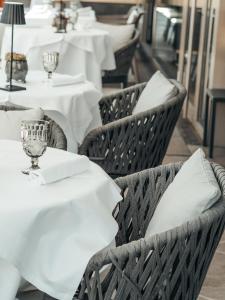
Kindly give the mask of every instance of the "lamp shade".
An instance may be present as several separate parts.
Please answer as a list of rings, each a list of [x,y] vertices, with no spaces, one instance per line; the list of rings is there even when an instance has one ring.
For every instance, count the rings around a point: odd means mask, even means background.
[[[5,2],[2,13],[1,20],[0,22],[6,24],[10,24],[21,25],[26,24],[25,22],[24,9],[24,5],[23,3],[15,2]]]

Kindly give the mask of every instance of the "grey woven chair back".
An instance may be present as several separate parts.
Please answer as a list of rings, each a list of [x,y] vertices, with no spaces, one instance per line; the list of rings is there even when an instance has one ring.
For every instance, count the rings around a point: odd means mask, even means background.
[[[44,119],[44,120],[49,121],[49,131],[48,146],[54,148],[60,149],[63,150],[67,150],[67,141],[64,133],[60,126],[54,121],[47,116],[45,114]],[[13,105],[0,105],[0,110],[9,111],[21,110],[25,110],[29,108],[26,108],[21,106]]]
[[[135,30],[135,32],[133,38],[123,47],[115,52],[116,69],[115,70],[105,71],[102,80],[103,84],[106,83],[115,83],[120,82],[124,83],[125,88],[127,86],[128,74],[130,67],[131,69],[132,62],[139,40],[140,34],[138,30]]]
[[[198,296],[209,266],[224,229],[225,223],[225,170],[219,165],[211,164],[222,193],[222,197],[219,202],[199,217],[169,231],[145,239],[145,233],[150,220],[161,197],[168,186],[173,180],[182,164],[172,164],[166,166],[162,166],[115,180],[121,189],[124,200],[120,202],[114,210],[113,214],[118,223],[119,229],[116,239],[117,247],[112,246],[96,254],[90,261],[88,265],[78,293],[78,299],[131,300],[196,300]],[[107,270],[107,274],[102,277],[102,270]]]
[[[101,116],[102,121],[103,125],[119,120],[128,116],[131,116],[134,109],[137,103],[142,92],[146,85],[146,83],[142,83],[126,88],[121,91],[111,95],[103,97],[100,101],[99,104]],[[148,97],[151,98],[151,95]]]
[[[104,159],[96,161],[105,171],[113,177],[123,176],[160,165],[164,157],[175,126],[181,111],[186,92],[183,86],[176,81],[172,81],[177,88],[177,95],[164,104],[152,109],[133,115],[131,115],[145,84],[141,84],[131,88],[126,89],[122,92],[104,99],[100,103],[100,109],[104,126],[93,131],[88,135],[80,149],[80,154],[85,154],[92,158],[98,157]],[[152,95],[149,95],[150,102]]]
[[[122,75],[128,73],[129,70],[131,66],[132,59],[134,55],[138,42],[139,42],[140,34],[138,30],[136,30],[133,37],[124,47],[120,49],[115,52],[116,68],[116,70],[111,72],[116,73],[119,75],[121,74]]]

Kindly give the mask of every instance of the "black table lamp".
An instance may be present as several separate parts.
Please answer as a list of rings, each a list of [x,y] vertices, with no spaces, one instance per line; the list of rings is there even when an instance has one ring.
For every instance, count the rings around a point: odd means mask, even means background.
[[[5,2],[2,13],[1,20],[0,22],[4,24],[11,24],[12,31],[11,32],[11,54],[10,67],[10,71],[9,84],[7,85],[3,88],[0,87],[1,90],[4,90],[12,92],[13,91],[25,90],[26,88],[18,86],[12,85],[12,74],[13,54],[13,47],[14,29],[14,25],[22,25],[26,24],[25,22],[24,11],[24,7],[23,3],[15,2]]]

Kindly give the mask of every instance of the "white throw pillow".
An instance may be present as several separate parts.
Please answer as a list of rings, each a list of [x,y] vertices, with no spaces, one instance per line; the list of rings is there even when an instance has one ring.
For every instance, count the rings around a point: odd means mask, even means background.
[[[106,24],[98,22],[96,22],[94,26],[96,28],[104,30],[108,32],[111,39],[114,52],[124,47],[133,36],[134,30],[134,24],[124,25],[116,25]]]
[[[199,148],[183,165],[171,184],[167,188],[159,202],[157,207],[146,231],[146,237],[172,229],[199,216],[219,200],[221,196],[221,192],[211,167],[209,161],[205,159],[205,153]]]
[[[127,24],[134,24],[136,21],[139,15],[138,9],[133,9],[130,14],[127,20]]]
[[[36,109],[23,110],[15,111],[6,111],[0,110],[0,139],[20,140],[20,132],[21,122],[24,120],[39,120],[43,119],[44,115],[44,111],[40,108],[36,108]]]
[[[142,92],[138,101],[133,111],[133,114],[139,113],[156,107],[164,103],[173,97],[177,94],[177,88],[159,71],[157,71],[151,78]]]

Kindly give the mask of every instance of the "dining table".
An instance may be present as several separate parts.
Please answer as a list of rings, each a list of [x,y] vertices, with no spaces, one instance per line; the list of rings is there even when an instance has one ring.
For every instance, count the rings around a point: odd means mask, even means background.
[[[47,148],[46,153],[39,159],[41,168],[52,168],[65,161],[72,155],[77,166],[75,175],[47,184],[41,184],[29,175],[25,175],[20,171],[29,165],[29,158],[26,156],[21,142],[9,140],[0,140],[0,180],[1,184],[0,197],[0,300],[14,300],[22,279],[27,281],[41,291],[59,300],[72,300],[74,294],[79,285],[88,262],[94,254],[110,244],[118,231],[118,225],[112,215],[112,211],[121,199],[120,190],[114,181],[97,165],[85,157],[65,151],[51,148]]]
[[[108,32],[99,28],[81,26],[76,30],[68,29],[68,31],[64,33],[55,33],[56,29],[49,25],[43,26],[39,25],[25,25],[23,26],[15,26],[14,37],[14,52],[26,55],[29,70],[43,70],[43,63],[42,58],[44,52],[51,52],[55,51],[59,52],[59,63],[57,69],[57,73],[72,75],[75,75],[81,73],[85,74],[87,80],[92,82],[100,91],[102,87],[102,72],[106,70],[112,70],[116,68],[115,60],[112,41]],[[6,26],[3,37],[1,50],[2,68],[3,70],[5,67],[5,55],[11,50],[11,30],[9,26]]]
[[[67,139],[67,150],[71,152],[77,153],[79,145],[82,144],[83,140],[89,131],[102,125],[98,101],[102,98],[102,93],[95,87],[93,83],[86,80],[81,74],[73,77],[68,75],[67,76],[53,72],[53,76],[52,80],[47,80],[47,73],[43,71],[29,71],[26,78],[26,83],[14,83],[18,85],[25,86],[27,90],[21,91],[11,92],[0,90],[0,104],[12,105],[17,105],[29,108],[37,108],[41,107],[47,115],[55,121],[63,130]],[[60,85],[60,81],[70,80],[74,78],[80,79],[77,82],[66,85]],[[6,83],[4,72],[0,72],[0,87],[4,87]],[[54,86],[54,81],[56,81],[58,85]]]

